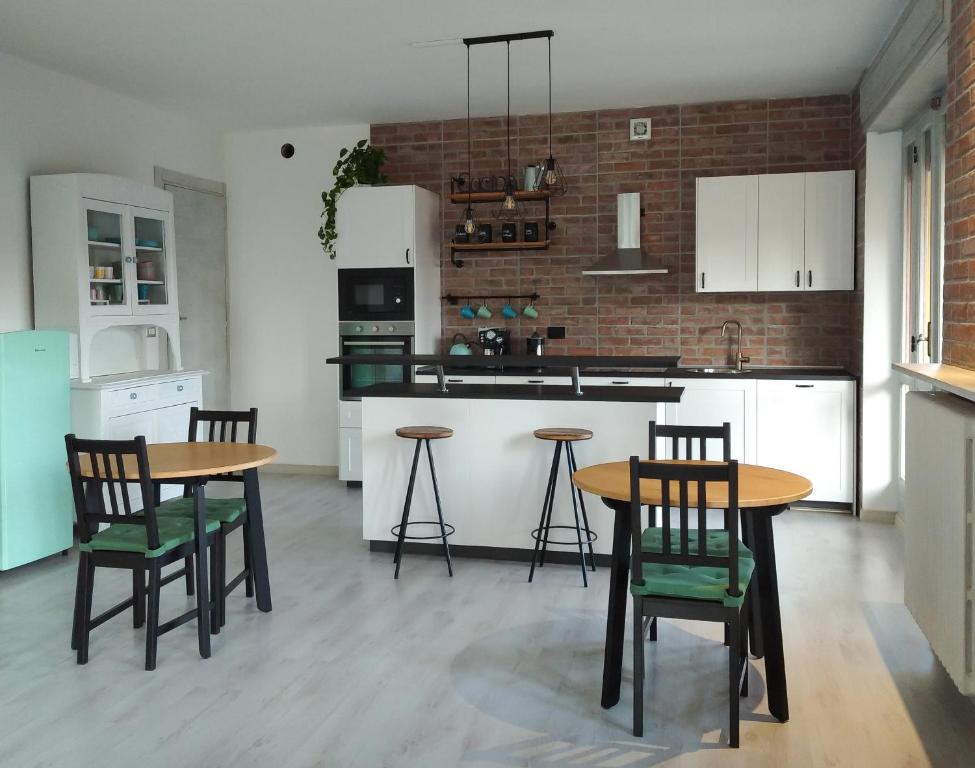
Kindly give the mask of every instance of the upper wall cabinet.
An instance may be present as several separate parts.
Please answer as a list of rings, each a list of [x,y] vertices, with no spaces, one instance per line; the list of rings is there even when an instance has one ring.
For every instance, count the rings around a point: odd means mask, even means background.
[[[414,186],[367,187],[352,187],[343,193],[338,204],[336,223],[338,238],[336,246],[336,262],[339,267],[404,267],[413,266],[416,250],[414,227],[415,217]]]
[[[854,254],[854,171],[838,171],[698,179],[697,233],[697,292],[852,290]],[[741,235],[755,232],[754,240]],[[743,222],[734,216],[746,217]]]
[[[697,255],[697,275],[696,284],[698,292],[745,292],[757,290],[759,176],[727,176],[697,179],[696,251]]]

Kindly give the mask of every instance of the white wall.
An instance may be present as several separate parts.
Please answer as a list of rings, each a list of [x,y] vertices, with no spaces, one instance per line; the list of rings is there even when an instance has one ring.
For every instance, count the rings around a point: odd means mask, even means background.
[[[321,193],[332,180],[331,171],[340,150],[369,135],[368,124],[342,127],[305,128],[228,134],[225,146],[225,176],[228,193],[228,225],[231,370],[231,400],[234,407],[259,407],[261,440],[278,448],[280,463],[333,467],[338,464],[337,435],[337,370],[323,361],[337,351],[336,268],[323,253],[316,233],[320,224]],[[279,148],[287,141],[295,146],[295,156],[283,159]]]
[[[902,229],[903,184],[902,167],[902,133],[896,131],[887,133],[868,133],[866,153],[865,242],[863,283],[864,287],[863,400],[862,408],[863,460],[862,474],[863,514],[899,512],[902,508],[899,474],[901,380],[891,369],[891,362],[901,360],[903,268]]]
[[[96,172],[122,176],[152,184],[154,165],[222,181],[223,172],[220,134],[193,121],[82,81],[0,53],[0,332],[32,327],[32,294],[28,192],[28,177],[33,174],[63,172]]]

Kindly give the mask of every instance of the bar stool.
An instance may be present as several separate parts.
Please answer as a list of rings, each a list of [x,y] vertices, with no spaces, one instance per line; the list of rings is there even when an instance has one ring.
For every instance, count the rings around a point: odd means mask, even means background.
[[[447,537],[454,533],[454,526],[444,523],[433,456],[429,441],[449,438],[453,436],[453,429],[435,426],[408,426],[395,429],[395,434],[399,437],[416,440],[416,447],[414,453],[410,478],[402,515],[401,523],[391,528],[391,533],[397,537],[394,559],[395,566],[394,579],[398,579],[405,540],[418,540],[441,539],[449,574],[452,578],[452,567]],[[425,442],[437,508],[438,521],[410,521],[409,517],[421,447]],[[407,535],[407,528],[411,525],[439,525],[441,534],[430,536]]]
[[[573,442],[592,439],[593,434],[590,430],[578,428],[546,428],[535,430],[533,434],[537,439],[551,441],[556,443],[544,501],[538,528],[530,532],[535,541],[535,545],[528,582],[532,582],[537,559],[539,567],[543,567],[548,544],[567,546],[578,545],[584,586],[588,586],[584,548],[584,544],[588,545],[591,567],[595,571],[593,543],[598,537],[589,527],[587,514],[581,490],[572,485],[571,476],[577,469],[573,446]],[[575,518],[575,525],[551,525],[559,468],[559,460],[564,449],[569,477],[570,492]],[[577,542],[551,540],[550,533],[552,529],[565,530],[575,530]],[[580,508],[582,517],[580,524]]]

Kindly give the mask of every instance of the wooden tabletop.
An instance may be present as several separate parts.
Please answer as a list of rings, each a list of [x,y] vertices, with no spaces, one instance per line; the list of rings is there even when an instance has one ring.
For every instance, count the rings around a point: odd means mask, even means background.
[[[784,471],[757,465],[739,464],[739,508],[753,508],[783,505],[807,497],[813,490],[811,482],[804,477]],[[573,483],[580,488],[601,497],[623,501],[630,501],[629,485],[630,481],[628,460],[591,466],[578,470],[573,476]],[[661,482],[643,478],[640,482],[641,503],[659,506],[662,502]],[[708,508],[719,509],[727,507],[727,483],[709,482],[706,488]],[[690,483],[688,504],[692,507],[696,504],[696,483]],[[671,499],[674,503],[678,496],[677,482],[671,482]],[[667,463],[713,464],[717,462],[679,462],[667,461]]]
[[[243,443],[184,442],[149,444],[147,450],[151,477],[157,480],[181,478],[203,477],[255,468],[273,462],[277,456],[276,450],[267,446]],[[139,478],[134,456],[126,456],[124,460],[125,478],[131,480]],[[91,467],[87,456],[81,456],[81,474],[86,477],[92,477]],[[114,471],[115,463],[113,458],[111,462]]]

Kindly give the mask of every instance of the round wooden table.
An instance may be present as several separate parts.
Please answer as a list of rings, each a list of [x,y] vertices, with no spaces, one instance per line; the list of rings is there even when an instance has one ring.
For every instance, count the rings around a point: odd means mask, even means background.
[[[752,587],[755,592],[754,609],[749,617],[749,633],[752,652],[756,657],[765,657],[766,682],[770,713],[783,723],[789,719],[786,678],[772,526],[772,518],[786,509],[790,503],[806,497],[812,492],[812,483],[802,476],[762,466],[739,464],[739,506],[741,513],[743,539],[754,554],[756,564]],[[630,481],[628,460],[582,468],[573,475],[573,483],[582,490],[598,495],[615,513],[602,694],[602,706],[609,709],[619,701],[628,589],[630,578]],[[640,481],[640,502],[658,507],[662,502],[661,481],[644,479]],[[707,483],[707,508],[720,509],[727,507],[727,485],[719,483]],[[696,488],[691,484],[689,506],[696,504]],[[677,498],[677,489],[673,485],[671,499]],[[665,463],[714,463],[668,461]]]
[[[267,613],[272,609],[257,467],[272,463],[277,456],[276,450],[268,446],[243,443],[195,442],[149,444],[146,448],[151,479],[155,482],[177,483],[194,486],[194,499],[199,499],[197,526],[199,534],[203,529],[202,506],[205,502],[202,487],[209,478],[231,472],[242,472],[244,480],[244,492],[250,533],[251,561],[257,607]],[[122,460],[125,479],[137,481],[139,474],[135,456],[128,455]],[[88,455],[80,457],[81,476],[90,478],[94,476]],[[205,573],[206,549],[201,543],[198,553]],[[117,475],[115,457],[111,456],[110,461],[113,474]],[[106,474],[102,468],[99,475],[104,478]]]

